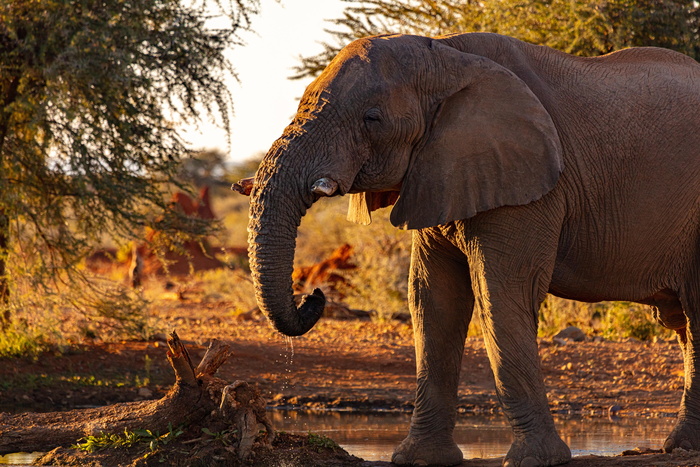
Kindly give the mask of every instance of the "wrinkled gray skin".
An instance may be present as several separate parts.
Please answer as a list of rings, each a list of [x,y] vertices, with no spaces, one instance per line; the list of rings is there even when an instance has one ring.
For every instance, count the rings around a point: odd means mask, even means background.
[[[556,465],[570,460],[570,451],[557,433],[548,408],[536,344],[537,310],[546,293],[583,301],[624,300],[655,305],[659,322],[677,331],[685,359],[686,384],[678,422],[663,448],[700,448],[700,245],[700,65],[683,55],[657,48],[629,49],[600,58],[580,58],[494,34],[462,34],[434,39],[415,36],[383,36],[358,40],[347,46],[306,90],[294,120],[264,158],[253,187],[250,226],[251,265],[260,306],[278,330],[291,336],[308,332],[321,314],[325,298],[318,291],[297,308],[293,302],[290,278],[298,225],[305,212],[320,196],[350,194],[350,219],[367,223],[373,209],[395,203],[390,217],[393,225],[414,230],[409,299],[415,334],[418,388],[409,434],[393,454],[395,464],[458,464],[463,456],[452,438],[460,367],[467,328],[474,311],[481,317],[498,396],[516,437],[504,463],[510,466]]]

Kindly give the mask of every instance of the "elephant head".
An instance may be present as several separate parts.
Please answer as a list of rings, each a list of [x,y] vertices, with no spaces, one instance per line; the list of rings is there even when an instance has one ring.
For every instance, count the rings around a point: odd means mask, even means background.
[[[264,158],[256,174],[252,192],[249,229],[250,263],[259,306],[279,331],[287,335],[300,335],[308,331],[320,317],[326,300],[320,290],[306,296],[298,308],[293,298],[291,278],[297,229],[304,213],[320,197],[350,194],[349,220],[369,224],[371,211],[395,203],[390,219],[395,226],[412,229],[440,225],[505,205],[520,205],[536,200],[554,187],[562,168],[560,143],[551,117],[527,85],[511,71],[489,59],[448,46],[449,40],[414,36],[392,35],[360,39],[345,47],[316,80],[309,85],[302,98],[296,116]]]

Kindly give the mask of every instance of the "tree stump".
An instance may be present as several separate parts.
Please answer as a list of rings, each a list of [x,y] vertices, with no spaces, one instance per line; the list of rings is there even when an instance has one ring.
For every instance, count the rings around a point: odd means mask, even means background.
[[[245,459],[250,453],[258,431],[258,423],[263,424],[267,432],[264,442],[269,444],[274,438],[274,431],[265,414],[265,402],[255,387],[239,380],[231,384],[213,375],[230,355],[230,346],[218,340],[212,341],[200,363],[194,367],[187,350],[174,331],[168,341],[167,357],[175,372],[176,380],[170,391],[160,400],[116,404],[104,407],[47,413],[0,414],[0,453],[47,451],[59,446],[68,447],[83,437],[147,429],[153,432],[167,433],[172,427],[198,425],[205,427],[220,427],[235,436],[232,445],[239,459]]]

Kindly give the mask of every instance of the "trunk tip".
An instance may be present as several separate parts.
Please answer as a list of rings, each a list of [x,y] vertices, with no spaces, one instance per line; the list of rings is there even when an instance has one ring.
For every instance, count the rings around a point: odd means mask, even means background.
[[[296,311],[298,319],[293,324],[273,318],[272,320],[275,328],[283,334],[293,337],[302,335],[309,331],[318,321],[321,317],[325,308],[326,300],[325,296],[321,289],[315,288],[312,293],[303,297]]]

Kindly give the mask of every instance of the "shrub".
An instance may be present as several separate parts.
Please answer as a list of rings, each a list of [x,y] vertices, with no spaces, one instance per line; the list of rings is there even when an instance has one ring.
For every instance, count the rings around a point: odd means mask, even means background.
[[[667,339],[672,337],[674,332],[665,328],[657,323],[653,318],[651,307],[631,302],[608,302],[586,303],[568,300],[548,295],[541,307],[539,313],[539,334],[543,337],[551,337],[559,331],[569,326],[575,326],[581,328],[587,335],[599,335],[609,339],[635,338],[641,340],[650,340],[656,337]]]
[[[238,269],[233,270],[231,269],[222,268],[205,271],[201,271],[194,274],[193,281],[197,282],[202,294],[201,300],[206,302],[217,301],[224,301],[232,303],[235,307],[237,312],[244,312],[250,310],[256,306],[253,284],[250,275],[242,270]]]
[[[17,357],[26,356],[37,357],[37,355],[48,348],[46,338],[43,334],[36,330],[27,329],[23,326],[11,326],[0,333],[0,357]]]

